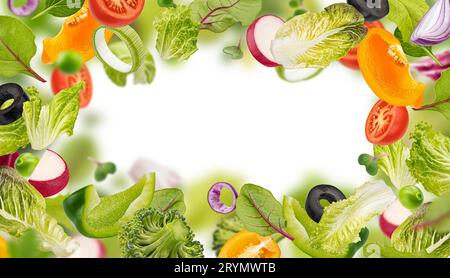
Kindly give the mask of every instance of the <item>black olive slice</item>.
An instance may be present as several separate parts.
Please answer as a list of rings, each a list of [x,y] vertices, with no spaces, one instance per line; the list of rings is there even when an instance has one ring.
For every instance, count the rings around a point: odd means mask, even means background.
[[[333,186],[324,184],[322,185],[318,185],[311,189],[307,197],[305,206],[307,213],[312,220],[318,223],[321,219],[324,212],[324,207],[320,203],[321,200],[326,200],[331,203],[346,199],[345,195],[337,188]]]
[[[23,106],[24,102],[29,101],[29,97],[28,96],[20,85],[13,83],[7,83],[9,84],[4,84],[0,86],[0,125],[6,125],[10,124],[14,122],[22,117],[23,110]],[[1,109],[1,107],[6,101],[13,99],[13,103],[4,109]]]
[[[389,5],[388,0],[347,0],[347,3],[355,7],[364,17],[366,21],[374,21],[379,20],[383,18],[388,14],[390,9]]]

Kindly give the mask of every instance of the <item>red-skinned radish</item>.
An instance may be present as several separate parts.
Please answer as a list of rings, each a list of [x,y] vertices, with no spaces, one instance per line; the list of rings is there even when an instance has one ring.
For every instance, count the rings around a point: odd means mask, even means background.
[[[74,240],[78,242],[79,246],[79,248],[72,254],[67,258],[106,258],[107,256],[106,248],[102,241],[98,239],[90,238],[85,237],[81,235],[74,236]]]
[[[55,152],[51,150],[47,150],[41,158],[38,164],[29,179],[29,183],[35,187],[44,197],[49,197],[55,195],[63,190],[67,185],[69,181],[69,171],[66,163],[62,157]]]
[[[257,61],[264,65],[268,67],[274,67],[281,66],[274,59],[271,50],[271,46],[272,42],[275,37],[278,30],[284,23],[284,20],[276,16],[272,15],[265,15],[256,19],[249,27],[247,31],[247,44],[249,49],[251,53]]]
[[[15,163],[18,157],[19,157],[19,153],[17,152],[8,155],[0,156],[0,166],[5,166],[13,168],[15,167]]]
[[[390,238],[394,232],[406,219],[412,215],[412,214],[408,209],[403,206],[399,200],[397,200],[391,204],[381,216],[379,220],[380,227],[382,231],[386,236]]]

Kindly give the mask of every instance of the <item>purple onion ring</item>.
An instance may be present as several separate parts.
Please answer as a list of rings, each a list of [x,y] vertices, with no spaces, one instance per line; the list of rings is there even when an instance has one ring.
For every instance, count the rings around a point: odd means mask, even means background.
[[[14,0],[8,0],[8,6],[11,12],[16,15],[19,16],[28,16],[30,15],[38,8],[39,4],[39,0],[27,0],[27,3],[24,5],[20,7],[15,7],[14,4]]]
[[[415,29],[411,37],[410,41],[415,44],[425,46],[430,46],[442,43],[450,38],[450,0],[438,0],[430,9],[426,14],[421,20]]]
[[[208,201],[211,208],[216,212],[223,214],[227,214],[233,212],[236,208],[236,203],[238,195],[238,193],[234,187],[230,184],[225,182],[218,182],[212,186],[208,193]],[[220,198],[222,191],[225,188],[231,191],[233,199],[232,205],[230,206],[225,205],[224,203],[220,201]]]

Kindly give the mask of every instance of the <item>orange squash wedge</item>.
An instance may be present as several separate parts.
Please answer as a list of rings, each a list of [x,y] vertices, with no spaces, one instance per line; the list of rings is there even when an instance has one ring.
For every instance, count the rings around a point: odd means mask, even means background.
[[[270,236],[266,237],[260,236],[259,234],[250,232],[243,230],[238,233],[232,237],[225,243],[220,252],[218,256],[220,258],[278,258],[282,255],[280,249],[278,245]]]
[[[43,41],[43,46],[42,61],[46,64],[53,64],[56,60],[59,54],[62,52],[70,50],[79,52],[82,56],[84,62],[85,62],[93,58],[95,54],[93,47],[93,33],[101,25],[89,11],[88,2],[86,0],[84,6],[76,13],[66,19],[59,33],[54,38],[48,38]],[[107,32],[105,36],[106,41],[108,42],[112,36],[112,32]]]
[[[388,31],[381,28],[371,28],[366,37],[358,47],[358,63],[365,79],[369,86],[379,98],[394,106],[409,106],[422,107],[425,85],[414,80],[411,74],[409,64],[398,39]]]

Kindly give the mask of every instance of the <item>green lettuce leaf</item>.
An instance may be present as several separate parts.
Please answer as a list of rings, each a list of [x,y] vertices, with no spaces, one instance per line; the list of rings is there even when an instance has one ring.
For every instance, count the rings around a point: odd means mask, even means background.
[[[45,149],[55,141],[60,134],[67,133],[70,137],[73,133],[73,129],[79,112],[80,104],[79,92],[84,88],[84,83],[82,82],[72,87],[59,92],[56,96],[54,96],[50,104],[46,105],[42,105],[42,102],[36,89],[32,87],[25,90],[30,97],[30,101],[24,103],[23,117],[25,121],[29,140],[33,149],[37,150],[41,150]]]
[[[434,106],[430,108],[430,110],[434,110],[439,112],[447,118],[447,120],[450,120],[450,69],[448,69],[443,72],[442,72],[441,76],[438,80],[435,85],[435,88],[436,98],[434,102]]]
[[[407,164],[412,175],[414,177],[422,184],[427,191],[439,196],[450,190],[450,139],[439,132],[433,131],[432,126],[426,123],[421,123],[416,126],[415,131],[410,135],[413,142],[410,153],[410,157],[407,161]]]
[[[154,21],[154,26],[157,32],[158,32],[156,44],[156,48],[163,59],[181,61],[187,60],[191,55],[197,51],[197,36],[198,38],[200,24],[191,19],[191,11],[190,7],[184,6],[179,6],[175,8],[165,8],[161,16]]]
[[[431,226],[439,232],[445,232],[450,233],[450,191],[433,201],[429,207],[426,213],[423,225],[426,226]]]
[[[389,0],[389,4],[390,8],[387,18],[396,24],[400,31],[403,36],[403,42],[409,42],[412,34],[415,28],[419,22],[424,16],[428,11],[430,7],[428,5],[425,0]]]
[[[415,211],[415,213],[399,226],[393,234],[391,240],[392,247],[397,251],[406,254],[408,254],[412,257],[440,257],[445,258],[450,256],[450,233],[446,232],[444,233],[436,231],[433,227],[417,228],[417,225],[422,224],[430,204],[426,204],[419,209]]]
[[[46,205],[44,197],[31,185],[17,173],[14,169],[6,167],[0,167],[0,231],[5,232],[16,238],[21,237],[27,230],[32,229],[36,231],[41,239],[44,249],[50,250],[58,256],[66,256],[71,254],[77,247],[76,242],[66,235],[62,227],[58,225],[57,221],[46,213]]]
[[[272,43],[272,52],[276,61],[288,69],[309,68],[324,68],[328,66],[333,62],[345,56],[349,50],[360,43],[367,33],[367,28],[363,26],[364,22],[364,18],[353,6],[343,3],[338,3],[325,8],[325,11],[319,13],[309,12],[294,17],[283,25],[279,30],[274,41]]]
[[[376,182],[368,182],[356,189],[355,194],[346,199],[333,203],[326,207],[323,215],[315,230],[311,236],[312,244],[315,248],[320,248],[332,254],[343,254],[348,252],[349,245],[360,241],[359,233],[374,217],[379,215],[397,198],[392,190],[383,182],[378,181]]]
[[[16,121],[10,124],[6,125],[0,125],[0,156],[7,155],[15,152],[19,149],[25,147],[29,143],[27,133],[25,122],[22,117]]]
[[[406,163],[406,161],[409,157],[410,151],[406,145],[401,140],[391,145],[383,146],[374,145],[374,156],[379,157],[378,164],[379,168],[388,176],[393,186],[397,189],[399,189],[405,186],[414,185],[417,183],[416,179],[412,176]]]
[[[262,7],[262,0],[194,0],[191,5],[193,17],[194,21],[201,23],[202,28],[218,33],[223,32],[236,23],[241,23],[243,27],[250,25],[259,13]]]
[[[179,189],[175,188],[168,188],[155,191],[153,199],[151,203],[150,207],[155,208],[161,211],[161,212],[165,212],[171,210],[178,210],[183,215],[186,211],[186,207],[184,201],[184,196],[183,192]]]

